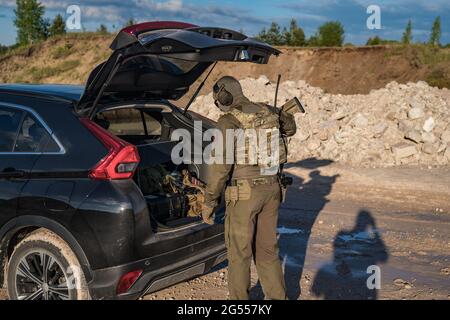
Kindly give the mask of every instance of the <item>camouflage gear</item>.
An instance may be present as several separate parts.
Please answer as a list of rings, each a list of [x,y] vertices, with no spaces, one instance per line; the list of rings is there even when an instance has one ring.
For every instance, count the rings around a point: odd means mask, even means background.
[[[235,149],[235,158],[239,160],[239,156],[243,156],[243,164],[254,164],[263,167],[269,167],[276,165],[287,163],[287,154],[286,143],[280,132],[280,118],[278,109],[264,104],[258,104],[259,110],[255,112],[244,112],[239,108],[234,108],[228,112],[238,120],[242,129],[246,130],[251,129],[255,129],[256,137],[252,140],[249,136],[245,137],[245,143],[240,145],[238,144]],[[278,139],[278,162],[274,164],[270,162],[272,156],[276,150],[272,150],[272,135],[275,135],[274,139]],[[264,130],[266,137],[266,141],[264,142],[260,140],[259,130]],[[252,144],[252,141],[256,141],[256,144]]]
[[[202,214],[205,222],[211,222],[211,215],[225,187],[226,218],[225,225],[225,239],[228,252],[229,268],[228,282],[231,299],[248,299],[250,286],[250,268],[252,257],[255,261],[260,281],[267,299],[286,299],[284,278],[278,254],[278,247],[276,230],[281,193],[277,175],[269,176],[261,175],[261,169],[258,165],[238,164],[235,159],[234,164],[228,164],[224,158],[221,164],[214,163],[209,166],[204,208]],[[217,127],[226,139],[226,129],[265,128],[277,128],[283,136],[290,136],[296,133],[296,126],[293,116],[266,105],[252,103],[243,95],[240,86],[227,86],[218,86],[214,98],[217,102],[222,91],[227,87],[227,91],[233,95],[231,105],[223,107],[219,102],[219,107],[226,113],[218,119]],[[232,78],[225,81],[218,81],[219,85],[225,82],[235,83]],[[225,140],[223,154],[227,154]]]

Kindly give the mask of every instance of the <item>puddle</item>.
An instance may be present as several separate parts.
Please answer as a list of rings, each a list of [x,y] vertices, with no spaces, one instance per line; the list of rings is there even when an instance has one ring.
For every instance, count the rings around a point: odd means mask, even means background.
[[[291,228],[287,228],[282,226],[282,227],[277,228],[278,235],[279,234],[302,234],[305,232],[301,229]]]
[[[370,243],[377,241],[377,237],[380,233],[379,231],[375,229],[376,230],[358,232],[356,233],[342,235],[338,236],[338,239],[345,242],[358,241],[360,241]]]

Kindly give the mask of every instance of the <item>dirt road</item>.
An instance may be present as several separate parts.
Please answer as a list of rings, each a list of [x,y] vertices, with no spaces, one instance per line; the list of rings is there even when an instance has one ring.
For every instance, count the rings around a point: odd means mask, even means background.
[[[287,202],[282,206],[279,222],[280,246],[285,272],[289,299],[450,299],[450,169],[393,168],[389,169],[358,169],[344,168],[325,161],[303,161],[290,167],[288,171],[295,179],[295,185],[289,189]],[[210,274],[170,288],[146,297],[145,299],[227,299],[226,279],[227,273],[225,264]],[[381,273],[381,290],[368,290],[366,284],[368,277],[367,268],[373,265],[379,266]],[[257,282],[256,270],[253,266],[253,287],[251,292],[252,298],[262,298],[261,288]]]
[[[425,168],[355,169],[342,167],[327,161],[308,160],[291,165],[287,170],[295,179],[295,183],[288,192],[288,200],[282,207],[279,221],[280,249],[284,267],[289,299],[450,299],[450,168],[429,169]],[[226,264],[222,264],[212,273],[172,287],[145,297],[145,299],[227,299]],[[380,271],[381,290],[368,290],[366,283],[369,276],[366,269],[371,266],[378,266]],[[252,298],[262,298],[261,288],[257,282],[256,270],[253,266],[253,287],[251,293]],[[4,292],[0,291],[0,297],[5,298]]]

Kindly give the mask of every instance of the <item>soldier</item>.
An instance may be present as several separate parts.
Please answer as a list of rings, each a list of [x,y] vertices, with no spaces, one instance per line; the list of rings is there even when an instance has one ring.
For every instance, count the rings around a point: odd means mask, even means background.
[[[209,168],[208,181],[202,215],[205,223],[213,224],[212,214],[217,206],[221,193],[226,185],[225,196],[226,209],[225,228],[225,239],[228,252],[229,269],[228,282],[230,298],[234,300],[249,300],[250,280],[250,270],[252,255],[255,262],[258,274],[266,299],[286,299],[286,294],[283,271],[280,263],[276,230],[278,215],[278,210],[282,197],[280,180],[276,170],[270,176],[263,172],[264,164],[242,164],[236,163],[237,154],[235,154],[235,162],[231,164],[212,164]],[[248,129],[277,128],[283,137],[283,141],[280,145],[280,163],[286,162],[286,153],[284,137],[294,135],[296,131],[295,119],[292,115],[273,107],[264,104],[252,102],[244,96],[240,83],[233,77],[226,76],[222,78],[215,84],[213,92],[215,103],[225,114],[220,117],[217,125],[225,139],[227,129]],[[225,149],[222,154],[227,154]]]

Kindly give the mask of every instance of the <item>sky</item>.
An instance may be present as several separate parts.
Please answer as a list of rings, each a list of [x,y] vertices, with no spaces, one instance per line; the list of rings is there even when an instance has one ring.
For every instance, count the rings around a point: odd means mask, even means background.
[[[311,1],[299,0],[286,0],[282,1],[270,0],[247,1],[215,0],[208,1],[200,0],[39,0],[46,8],[46,17],[51,19],[58,13],[68,19],[70,15],[65,12],[70,5],[78,5],[81,11],[81,25],[84,30],[93,31],[101,24],[105,24],[110,31],[117,32],[131,17],[137,21],[173,20],[188,22],[203,26],[214,26],[242,30],[249,36],[257,35],[260,30],[274,21],[283,26],[288,26],[291,19],[295,18],[300,26],[304,29],[307,36],[313,35],[323,22],[338,20],[343,24],[345,31],[345,41],[357,44],[365,44],[368,38],[378,35],[385,39],[400,40],[408,20],[412,19],[413,29],[413,41],[427,42],[434,19],[441,16],[442,37],[441,43],[450,43],[450,0],[315,0]],[[16,29],[13,22],[14,16],[15,0],[0,0],[0,45],[13,45],[16,40]],[[379,6],[381,14],[381,29],[368,30],[366,22],[369,17],[367,9],[370,4]]]

